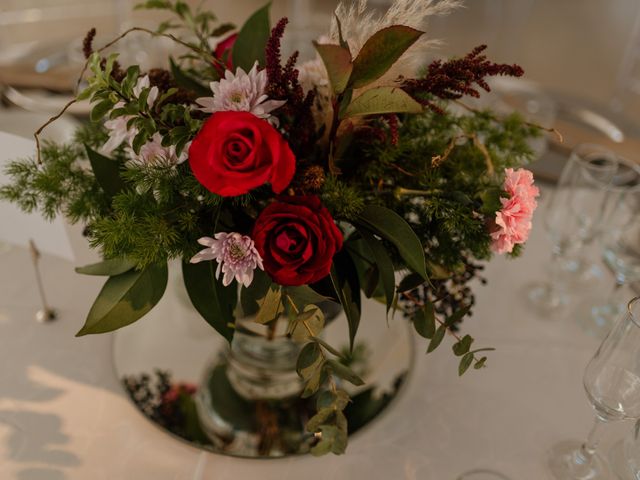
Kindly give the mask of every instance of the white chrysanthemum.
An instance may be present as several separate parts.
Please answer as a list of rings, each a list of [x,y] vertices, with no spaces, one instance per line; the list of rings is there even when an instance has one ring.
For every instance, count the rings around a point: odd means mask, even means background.
[[[234,75],[230,70],[225,71],[225,77],[218,81],[209,83],[214,97],[203,97],[196,99],[196,103],[201,106],[200,110],[209,113],[221,111],[243,111],[252,113],[260,118],[268,119],[272,111],[282,106],[286,101],[274,100],[269,100],[265,93],[267,84],[267,75],[265,70],[259,71],[257,61],[248,73],[238,66]]]
[[[186,145],[179,156],[176,153],[176,148],[174,145],[166,146],[162,146],[162,136],[156,132],[151,139],[140,148],[140,152],[136,155],[131,148],[130,155],[133,162],[151,166],[152,165],[173,165],[183,163],[188,157],[188,150],[189,144]]]
[[[210,260],[215,260],[219,263],[216,272],[216,279],[223,273],[223,285],[228,286],[235,279],[241,284],[247,287],[252,283],[256,267],[264,270],[262,260],[251,238],[235,232],[228,233],[221,232],[215,234],[215,238],[205,237],[199,239],[198,243],[207,247],[195,255],[189,262],[194,263]]]
[[[127,129],[127,123],[133,117],[126,115],[105,121],[104,125],[108,132],[109,137],[107,141],[101,148],[101,153],[108,156],[125,141],[130,145],[138,131],[134,128]],[[133,94],[135,98],[139,98],[144,88],[149,88],[150,84],[149,76],[146,75],[137,79],[136,84],[133,89]],[[150,88],[146,103],[150,108],[155,102],[159,93],[157,85]],[[114,105],[114,109],[125,107],[123,102],[119,102]]]
[[[350,48],[352,55],[356,56],[368,38],[381,29],[394,25],[405,25],[422,31],[426,30],[429,17],[446,14],[463,5],[461,0],[394,0],[384,15],[380,15],[368,7],[368,0],[359,0],[355,2],[341,2],[335,12],[335,16],[340,19],[342,33]],[[386,80],[395,80],[399,75],[414,76],[426,60],[427,50],[440,42],[423,35],[393,66],[376,84],[382,83]],[[335,17],[332,21],[330,33],[331,43],[337,44],[339,37],[337,23]]]

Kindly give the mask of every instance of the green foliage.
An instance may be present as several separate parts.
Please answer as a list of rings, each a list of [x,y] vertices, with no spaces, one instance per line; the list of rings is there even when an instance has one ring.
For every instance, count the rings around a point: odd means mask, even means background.
[[[330,210],[335,218],[349,221],[356,219],[364,207],[364,199],[359,190],[353,187],[333,176],[328,176],[322,190],[321,195],[324,205]]]
[[[237,284],[234,280],[229,286],[222,285],[222,277],[216,279],[215,268],[212,262],[203,262],[195,264],[183,261],[182,266],[183,278],[186,289],[193,306],[208,323],[230,342],[233,337],[235,321],[234,314],[237,301]]]
[[[270,22],[269,18],[270,2],[262,8],[255,12],[245,23],[240,30],[232,51],[232,57],[234,66],[243,68],[247,72],[250,70],[256,61],[263,67],[265,64],[265,48],[270,32]]]
[[[51,220],[58,215],[63,215],[73,223],[80,221],[90,221],[103,215],[108,211],[108,198],[96,182],[92,173],[81,163],[84,156],[83,147],[79,145],[62,146],[45,142],[41,151],[42,165],[32,158],[13,161],[6,166],[5,173],[12,179],[12,183],[0,187],[0,199],[12,202],[26,212],[39,211],[46,219]]]
[[[163,263],[149,266],[142,270],[131,270],[109,277],[92,306],[87,317],[85,324],[76,336],[110,332],[130,324],[138,320],[154,307],[163,295],[166,288],[168,277],[167,264]]]
[[[360,88],[369,84],[384,75],[391,67],[418,39],[424,32],[419,31],[405,25],[395,25],[382,29],[373,34],[365,43],[353,63],[353,70],[349,80],[349,85],[353,88]]]

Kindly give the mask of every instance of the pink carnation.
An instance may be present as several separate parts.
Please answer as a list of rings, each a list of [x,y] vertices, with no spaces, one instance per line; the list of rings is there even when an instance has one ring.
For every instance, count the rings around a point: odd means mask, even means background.
[[[496,214],[491,233],[492,241],[491,250],[499,254],[512,252],[514,245],[524,243],[528,238],[532,224],[531,220],[537,205],[536,198],[539,194],[539,189],[533,185],[534,180],[531,172],[522,168],[515,171],[509,167],[505,172],[504,190],[509,194],[511,198],[501,198],[502,208]]]

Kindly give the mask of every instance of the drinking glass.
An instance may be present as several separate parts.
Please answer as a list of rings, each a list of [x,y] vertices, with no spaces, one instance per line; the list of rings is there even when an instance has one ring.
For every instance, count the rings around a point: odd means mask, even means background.
[[[552,448],[548,464],[554,477],[560,480],[599,480],[611,478],[611,473],[607,464],[596,451],[603,432],[603,427],[609,422],[630,419],[640,419],[640,322],[640,297],[636,297],[628,303],[626,313],[622,315],[604,340],[587,366],[584,374],[583,383],[588,398],[596,413],[596,421],[585,442],[562,442]]]
[[[591,333],[601,334],[607,331],[615,318],[624,308],[624,301],[620,298],[626,284],[640,280],[640,167],[636,164],[621,158],[617,172],[612,182],[606,189],[608,191],[605,209],[607,213],[606,226],[601,239],[603,261],[608,268],[614,274],[615,284],[604,305],[598,305],[590,307],[590,315],[580,316],[582,326]]]
[[[549,275],[547,281],[535,283],[528,293],[528,297],[533,306],[543,313],[548,314],[568,303],[564,275],[569,271],[578,269],[580,253],[584,246],[592,242],[602,229],[603,204],[607,191],[605,187],[609,185],[617,169],[618,162],[615,154],[604,147],[592,144],[580,144],[573,150],[561,175],[560,179],[547,204],[543,219],[544,226],[552,244],[552,256],[549,263]]]

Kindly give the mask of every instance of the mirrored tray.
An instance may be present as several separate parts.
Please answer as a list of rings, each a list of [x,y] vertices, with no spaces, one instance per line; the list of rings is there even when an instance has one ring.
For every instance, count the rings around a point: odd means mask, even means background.
[[[280,456],[305,452],[309,448],[259,455],[244,452],[240,449],[227,450],[215,447],[207,436],[205,423],[200,421],[196,406],[196,396],[205,378],[209,378],[208,393],[218,397],[214,400],[231,407],[227,410],[246,417],[237,421],[255,420],[257,413],[249,411],[252,407],[230,389],[224,372],[215,376],[216,385],[211,389],[211,377],[205,374],[228,345],[192,308],[179,273],[172,271],[166,293],[160,303],[143,319],[114,333],[113,357],[116,374],[132,402],[141,413],[165,432],[180,440],[209,451],[236,456]],[[409,323],[399,314],[386,320],[384,306],[374,301],[365,300],[357,339],[351,366],[365,381],[365,386],[350,389],[352,401],[345,411],[351,435],[369,424],[392,405],[404,389],[414,364],[415,348]],[[341,350],[346,349],[348,342],[347,323],[343,313],[324,329],[324,339]],[[306,415],[313,414],[313,403],[306,399],[286,408],[307,409]]]

